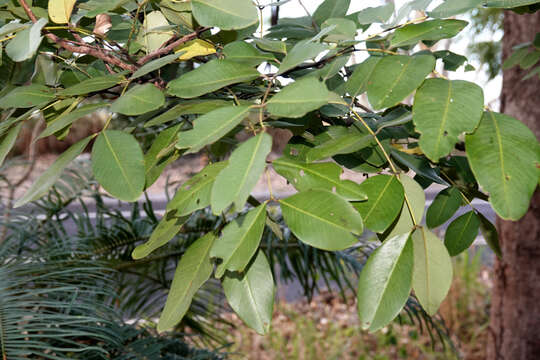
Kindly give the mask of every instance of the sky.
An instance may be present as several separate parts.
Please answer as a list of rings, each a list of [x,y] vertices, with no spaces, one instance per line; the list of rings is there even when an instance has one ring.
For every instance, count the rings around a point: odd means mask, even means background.
[[[476,83],[484,89],[485,97],[485,102],[495,109],[498,109],[498,100],[502,85],[502,77],[499,76],[489,82],[486,73],[481,68],[481,64],[470,58],[470,62],[476,69],[480,69],[476,71],[464,72],[462,67],[456,72],[449,72],[448,77],[452,79],[468,80]],[[502,31],[494,34],[486,31],[473,39],[473,34],[469,31],[468,27],[463,30],[461,34],[449,42],[449,50],[469,57],[467,50],[467,46],[472,40],[477,41],[486,41],[491,39],[497,41],[502,40]],[[305,16],[305,11],[300,4],[298,0],[291,0],[281,7],[280,17],[298,17]],[[352,13],[368,7],[379,6],[385,4],[386,0],[352,0],[349,13]],[[311,15],[323,0],[301,0]],[[361,39],[380,31],[380,27],[376,26],[371,26],[366,32],[359,35],[357,39]],[[409,1],[406,0],[394,0],[396,11],[403,5]],[[443,1],[441,0],[434,0],[427,10],[431,10]],[[270,20],[270,8],[266,8],[264,12],[265,22]],[[268,4],[276,0],[258,0],[262,4]],[[467,14],[456,17],[459,19],[468,20]],[[362,55],[356,55],[355,61],[362,61]],[[441,41],[437,46],[445,45],[444,41]],[[265,24],[266,28],[270,24]]]

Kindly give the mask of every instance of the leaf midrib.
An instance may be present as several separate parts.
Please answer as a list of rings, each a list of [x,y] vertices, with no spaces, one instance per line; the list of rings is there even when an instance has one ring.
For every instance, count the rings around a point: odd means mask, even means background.
[[[102,133],[102,134],[108,148],[109,148],[112,155],[125,180],[127,184],[130,189],[132,195],[136,193],[137,193],[126,172],[121,162],[107,136],[106,131]]]

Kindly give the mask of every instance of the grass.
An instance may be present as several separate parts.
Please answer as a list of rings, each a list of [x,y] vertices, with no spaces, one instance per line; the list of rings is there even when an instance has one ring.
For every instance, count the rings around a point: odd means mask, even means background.
[[[294,303],[279,302],[276,306],[271,331],[267,336],[260,336],[249,329],[233,314],[228,315],[230,320],[237,325],[234,332],[230,334],[229,339],[233,344],[228,350],[234,359],[278,360],[293,359],[297,360],[320,359],[360,360],[367,359],[381,360],[392,359],[481,359],[485,358],[484,350],[486,342],[489,307],[489,296],[490,288],[489,269],[481,264],[482,251],[475,254],[464,254],[454,260],[454,282],[447,299],[441,307],[440,313],[450,331],[451,337],[456,347],[455,353],[447,346],[443,346],[439,340],[433,342],[426,332],[421,332],[418,326],[407,324],[401,325],[395,323],[374,334],[370,334],[360,329],[357,318],[355,300],[352,294],[344,301],[334,293],[323,293],[309,303],[302,301]]]

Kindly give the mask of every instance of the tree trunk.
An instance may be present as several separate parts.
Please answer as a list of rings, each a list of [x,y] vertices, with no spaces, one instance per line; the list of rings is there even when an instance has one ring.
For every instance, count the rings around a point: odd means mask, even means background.
[[[490,333],[487,359],[492,360],[526,360],[540,359],[540,192],[537,188],[528,213],[519,222],[511,222],[498,219],[497,223],[503,256],[495,265],[495,274],[491,313]],[[537,76],[525,81],[521,80],[528,72],[516,67],[504,71],[501,101],[501,111],[522,121],[540,138],[540,80]],[[518,44],[532,41],[540,28],[540,11],[534,14],[520,15],[507,11],[504,18],[503,59],[507,58],[513,52],[512,47]]]

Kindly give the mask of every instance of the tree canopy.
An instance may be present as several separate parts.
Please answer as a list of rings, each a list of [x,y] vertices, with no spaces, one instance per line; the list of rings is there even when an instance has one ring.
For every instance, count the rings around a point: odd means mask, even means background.
[[[134,258],[143,258],[172,239],[194,211],[208,207],[225,220],[219,230],[204,235],[183,254],[158,328],[165,332],[180,322],[198,288],[213,275],[220,279],[229,304],[245,323],[261,334],[269,331],[275,288],[269,262],[259,248],[263,230],[280,233],[269,208],[278,207],[295,239],[316,248],[331,251],[349,249],[367,229],[376,234],[381,243],[361,272],[358,289],[358,312],[362,327],[375,332],[398,316],[412,291],[428,314],[436,313],[452,282],[451,258],[468,248],[480,230],[496,253],[499,247],[493,226],[474,206],[473,199],[488,200],[501,219],[517,220],[525,214],[539,181],[540,147],[534,134],[516,119],[485,107],[482,88],[468,81],[449,79],[441,73],[468,66],[464,56],[431,48],[440,40],[455,37],[468,22],[449,18],[480,6],[526,9],[537,1],[515,0],[448,1],[421,16],[410,19],[410,14],[427,9],[431,0],[413,0],[395,12],[392,4],[349,13],[350,0],[325,0],[314,13],[298,18],[284,18],[270,28],[259,31],[262,8],[287,3],[244,0],[138,1],[0,0],[0,34],[5,52],[0,70],[2,121],[0,127],[0,158],[5,159],[21,129],[20,124],[39,114],[47,123],[40,137],[53,136],[63,139],[80,117],[105,109],[109,117],[102,131],[75,144],[62,154],[16,203],[18,207],[43,196],[71,161],[91,145],[93,174],[105,191],[121,200],[136,201],[170,163],[187,154],[205,152],[212,162],[178,190],[150,240],[133,251]],[[251,194],[256,182],[272,168],[299,191],[290,197],[275,199],[270,188],[270,201],[259,203]],[[271,128],[288,129],[293,135],[281,157],[270,162]],[[443,186],[424,219],[425,188],[434,183]],[[462,205],[470,211],[452,221],[442,242],[432,230],[449,221]],[[366,181],[358,183],[340,178],[344,168],[368,175]],[[351,64],[350,57],[355,52],[367,55],[360,64]],[[381,29],[377,34],[361,35],[373,24]],[[251,135],[243,142],[236,135],[241,132]],[[539,55],[537,40],[531,53]]]

